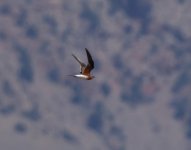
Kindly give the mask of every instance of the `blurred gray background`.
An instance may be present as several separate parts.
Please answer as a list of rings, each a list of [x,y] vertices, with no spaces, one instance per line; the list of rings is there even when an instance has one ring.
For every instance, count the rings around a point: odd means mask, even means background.
[[[0,144],[1,150],[128,150],[191,150],[191,0],[186,0],[0,0]],[[90,50],[95,62],[95,69],[92,73],[97,77],[93,80],[87,81],[65,76],[69,74],[79,73],[79,64],[71,57],[72,52],[86,62],[85,46]]]

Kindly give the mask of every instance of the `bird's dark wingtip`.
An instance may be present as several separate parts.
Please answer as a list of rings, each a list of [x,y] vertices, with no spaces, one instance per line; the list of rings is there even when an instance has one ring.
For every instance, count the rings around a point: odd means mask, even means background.
[[[91,56],[89,51],[86,47],[85,50],[88,56],[89,54],[91,58]]]
[[[88,49],[86,48],[85,48],[88,60],[88,62],[91,67],[92,70],[94,67],[94,62],[90,53]]]
[[[88,50],[86,47],[85,49],[86,53]]]

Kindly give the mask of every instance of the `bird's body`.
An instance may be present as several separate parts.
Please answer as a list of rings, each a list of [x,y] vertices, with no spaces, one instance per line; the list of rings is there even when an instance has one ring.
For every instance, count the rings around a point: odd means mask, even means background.
[[[94,78],[96,78],[90,74],[91,70],[95,69],[94,68],[94,62],[87,48],[85,48],[85,49],[87,56],[88,60],[88,64],[87,65],[82,62],[81,61],[80,59],[73,54],[72,55],[77,61],[80,65],[81,69],[80,74],[72,75],[70,76],[76,77],[82,79],[90,80]]]
[[[74,75],[70,75],[77,78],[88,80],[91,80],[92,78],[92,77],[85,75],[81,74],[78,74]]]

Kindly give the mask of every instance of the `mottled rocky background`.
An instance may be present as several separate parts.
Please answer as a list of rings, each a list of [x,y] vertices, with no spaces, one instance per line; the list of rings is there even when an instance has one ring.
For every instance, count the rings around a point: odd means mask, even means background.
[[[135,150],[191,150],[191,0],[185,0],[0,0],[0,150],[7,150]],[[74,53],[86,62],[85,47],[89,49],[95,61],[95,69],[92,73],[97,77],[91,81],[85,81],[72,78],[65,75],[78,73],[80,68],[70,54]]]

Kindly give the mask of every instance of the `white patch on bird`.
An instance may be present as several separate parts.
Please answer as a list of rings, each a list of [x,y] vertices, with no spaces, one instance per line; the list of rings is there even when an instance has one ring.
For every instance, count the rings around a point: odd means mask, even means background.
[[[83,79],[87,79],[89,77],[87,76],[82,74],[73,75],[75,76],[75,77]]]

